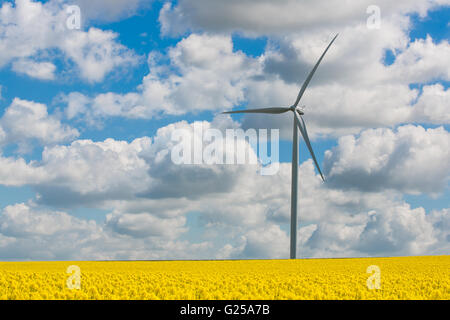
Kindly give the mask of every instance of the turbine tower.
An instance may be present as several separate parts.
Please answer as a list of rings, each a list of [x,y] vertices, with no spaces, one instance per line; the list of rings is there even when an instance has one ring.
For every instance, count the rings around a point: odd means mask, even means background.
[[[312,148],[308,135],[305,122],[303,118],[304,113],[304,109],[297,107],[306,89],[314,74],[326,53],[339,34],[337,34],[329,44],[307,77],[302,86],[295,102],[291,107],[282,107],[240,110],[224,112],[224,114],[247,113],[281,114],[290,111],[294,113],[293,134],[292,170],[291,199],[291,212],[290,245],[290,259],[296,259],[297,230],[297,207],[298,185],[298,131],[300,131],[317,169],[320,174],[323,181],[325,181],[322,173]]]

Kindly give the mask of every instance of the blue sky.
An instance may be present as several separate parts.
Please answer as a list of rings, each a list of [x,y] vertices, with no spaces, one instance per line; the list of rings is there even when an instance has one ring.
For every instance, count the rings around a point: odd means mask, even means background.
[[[327,3],[281,2],[273,7],[274,17],[267,17],[263,6],[254,1],[230,2],[137,0],[111,3],[105,0],[0,1],[4,11],[0,18],[0,67],[1,109],[0,130],[3,170],[0,174],[0,260],[66,259],[265,258],[286,258],[289,230],[289,174],[291,157],[290,122],[282,117],[232,117],[217,115],[224,110],[291,104],[313,63],[335,33],[341,33],[312,81],[303,101],[307,106],[305,118],[313,138],[313,148],[329,182],[320,185],[304,142],[300,142],[300,245],[304,257],[434,254],[449,254],[448,233],[450,155],[448,149],[450,141],[448,112],[450,73],[449,48],[449,4],[413,4],[401,0],[396,6],[380,0],[381,29],[371,31],[366,25],[365,1],[343,8],[332,2],[340,14],[318,10]],[[206,168],[193,166],[179,167],[157,159],[170,153],[169,131],[182,127],[190,130],[197,120],[222,130],[233,127],[279,129],[281,134],[280,151],[281,170],[275,177],[260,177],[251,166]],[[64,28],[66,6],[75,4],[81,7],[82,23],[80,31]],[[304,22],[292,18],[291,11],[311,14]],[[393,242],[390,248],[380,246],[374,233]],[[237,13],[248,10],[253,14],[247,17]],[[61,241],[59,246],[48,246],[47,242]]]

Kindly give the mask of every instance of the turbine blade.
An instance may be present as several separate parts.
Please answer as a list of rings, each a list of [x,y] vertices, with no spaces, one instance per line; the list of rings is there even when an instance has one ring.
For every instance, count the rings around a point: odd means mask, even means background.
[[[328,50],[339,34],[337,34],[332,40],[327,47],[319,59],[314,67],[310,72],[307,78],[303,84],[300,90],[296,100],[293,106],[296,108],[305,91],[315,72],[322,60]]]
[[[304,123],[303,117],[302,117],[296,112],[294,112],[296,122],[302,135],[309,150],[316,167],[321,176],[322,180],[325,181],[324,177],[317,161],[310,142],[307,131],[305,121]]]
[[[256,109],[240,110],[224,112],[221,113],[223,114],[227,114],[246,113],[256,113],[275,114],[281,114],[291,110],[289,109],[291,108],[283,107],[280,107],[276,108],[266,108]]]

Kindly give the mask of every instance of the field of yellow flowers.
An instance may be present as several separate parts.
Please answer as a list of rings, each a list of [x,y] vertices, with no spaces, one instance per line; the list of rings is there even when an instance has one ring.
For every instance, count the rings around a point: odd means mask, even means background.
[[[450,256],[429,256],[423,257],[337,259],[264,260],[192,261],[75,262],[0,262],[0,299],[450,299]]]

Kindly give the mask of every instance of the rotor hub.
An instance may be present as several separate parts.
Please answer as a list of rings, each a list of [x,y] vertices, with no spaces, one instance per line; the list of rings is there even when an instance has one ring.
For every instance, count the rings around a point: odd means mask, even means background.
[[[291,106],[289,109],[294,112],[297,111],[300,115],[304,115],[304,107],[297,107]]]

